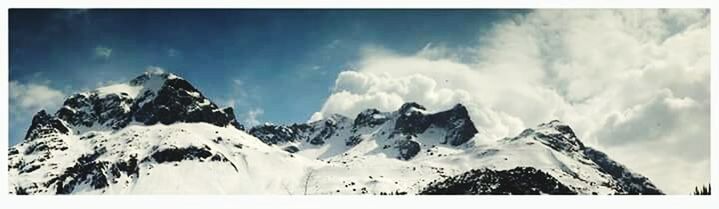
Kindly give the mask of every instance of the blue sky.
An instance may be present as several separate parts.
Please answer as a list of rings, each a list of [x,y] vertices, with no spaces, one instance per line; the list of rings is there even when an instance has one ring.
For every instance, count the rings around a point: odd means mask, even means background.
[[[94,88],[103,83],[121,82],[137,76],[149,66],[156,66],[185,77],[218,104],[234,104],[239,119],[246,117],[248,111],[262,109],[258,119],[263,122],[288,123],[306,121],[314,111],[318,110],[329,95],[338,73],[353,67],[363,47],[380,46],[398,53],[414,53],[431,43],[451,48],[477,44],[482,34],[498,21],[524,11],[492,10],[252,10],[15,10],[10,10],[10,80],[23,84],[40,83],[65,95]],[[14,144],[23,137],[32,115],[11,113],[10,143]]]

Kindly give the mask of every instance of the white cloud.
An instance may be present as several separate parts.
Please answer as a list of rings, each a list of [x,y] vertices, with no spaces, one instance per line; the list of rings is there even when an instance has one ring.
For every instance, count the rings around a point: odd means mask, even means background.
[[[236,79],[238,78],[232,80],[232,81],[234,85],[238,87],[242,87],[242,86],[244,82],[240,79]]]
[[[14,107],[22,110],[37,111],[51,107],[55,107],[62,102],[64,95],[61,91],[53,89],[45,84],[33,83],[21,83],[17,81],[10,81],[10,100]]]
[[[245,114],[245,115],[244,123],[250,126],[247,127],[251,127],[256,126],[260,124],[260,122],[257,118],[263,114],[264,114],[264,110],[260,108],[254,108],[256,109],[252,109],[246,113]]]
[[[218,99],[219,103],[225,106],[234,107],[232,108],[237,108],[241,106],[245,107],[250,105],[248,102],[249,95],[246,89],[245,83],[242,79],[238,78],[231,79],[231,87],[228,95],[222,98]]]
[[[180,55],[180,51],[176,49],[172,48],[171,48],[167,50],[167,56],[171,57],[175,57]]]
[[[229,80],[229,90],[223,92],[223,94],[218,97],[214,101],[221,106],[233,107],[238,114],[237,117],[242,119],[241,123],[246,127],[249,128],[260,124],[259,117],[264,114],[264,110],[256,107],[258,106],[258,94],[252,93],[257,91],[255,87],[246,82],[245,78],[236,77]]]
[[[32,82],[24,83],[17,81],[9,81],[9,88],[10,116],[11,127],[20,127],[21,129],[29,127],[33,115],[41,110],[45,110],[50,113],[52,113],[60,107],[65,97],[62,91],[54,89],[48,86],[47,82]],[[12,143],[21,140],[20,136],[11,136],[10,142]],[[25,132],[16,132],[20,134]]]
[[[334,39],[336,40],[332,40],[328,45],[327,43],[326,48],[332,49],[337,48],[342,41],[338,39]]]
[[[163,68],[158,66],[148,66],[145,68],[145,72],[153,74],[162,74],[166,72],[167,71]]]
[[[101,58],[106,60],[109,59],[112,54],[113,49],[103,46],[96,46],[94,50],[94,56],[98,58]]]
[[[356,70],[339,73],[332,94],[312,119],[316,120],[324,115],[339,113],[353,117],[361,110],[372,107],[385,111],[394,111],[404,102],[415,101],[437,111],[449,108],[456,103],[464,103],[485,137],[494,139],[515,135],[524,128],[554,119],[566,120],[580,135],[585,143],[607,151],[613,158],[646,175],[667,192],[685,194],[697,185],[705,184],[709,177],[708,166],[709,120],[709,10],[537,10],[496,24],[490,32],[483,34],[479,45],[462,49],[454,49],[428,44],[416,54],[398,54],[376,45],[364,48]],[[656,158],[669,164],[659,168],[653,167]],[[692,180],[675,180],[684,176],[694,176]],[[676,167],[693,168],[682,170]]]

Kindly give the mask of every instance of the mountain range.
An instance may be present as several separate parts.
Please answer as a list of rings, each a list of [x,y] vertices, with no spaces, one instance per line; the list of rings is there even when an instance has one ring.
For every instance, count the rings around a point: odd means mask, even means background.
[[[482,132],[482,127],[475,126],[466,107],[459,103],[447,110],[429,110],[420,104],[408,101],[395,111],[383,112],[370,107],[355,116],[332,115],[313,122],[282,125],[268,123],[248,128],[239,123],[231,107],[221,108],[185,79],[171,73],[147,72],[127,82],[103,87],[69,96],[58,111],[52,114],[42,111],[35,114],[24,140],[9,148],[8,165],[9,189],[11,194],[283,194],[299,195],[320,194],[365,194],[388,195],[419,194],[664,194],[649,179],[610,158],[607,154],[583,144],[569,125],[558,120],[549,121],[523,131],[517,135],[488,142],[477,140],[475,135]]]

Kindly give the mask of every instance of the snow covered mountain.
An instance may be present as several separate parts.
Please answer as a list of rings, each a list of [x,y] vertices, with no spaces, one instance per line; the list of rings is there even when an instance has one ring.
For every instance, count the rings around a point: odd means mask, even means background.
[[[431,112],[419,104],[407,103],[396,111],[386,113],[370,108],[353,118],[337,115],[309,123],[286,125],[266,124],[246,129],[236,121],[232,108],[219,108],[186,80],[170,73],[148,72],[126,83],[109,86],[71,96],[57,112],[51,115],[44,111],[36,114],[23,142],[9,148],[9,191],[13,194],[349,194],[663,194],[647,178],[610,159],[606,154],[584,145],[569,126],[559,121],[552,121],[524,131],[517,136],[490,142],[481,142],[474,137],[482,128],[475,127],[465,107],[459,104],[446,111]]]

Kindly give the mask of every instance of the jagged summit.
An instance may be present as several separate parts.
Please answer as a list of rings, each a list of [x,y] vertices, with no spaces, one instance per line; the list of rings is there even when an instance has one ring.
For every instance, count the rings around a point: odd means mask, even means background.
[[[521,132],[518,136],[512,139],[525,138],[532,138],[558,151],[565,152],[575,152],[583,150],[585,146],[577,137],[570,126],[558,120],[553,120],[549,122],[540,124],[535,129],[529,128]]]
[[[74,94],[65,100],[62,107],[52,116],[42,116],[62,120],[66,125],[82,128],[110,128],[116,130],[123,128],[133,122],[149,125],[160,123],[168,125],[177,122],[204,122],[220,126],[230,125],[240,129],[244,129],[236,120],[231,107],[221,109],[187,81],[171,73],[159,71],[149,71],[127,82],[98,88],[92,91]],[[28,133],[32,132],[35,122]],[[71,129],[69,126],[64,129]]]
[[[420,104],[413,102],[407,102],[396,111],[392,112],[381,112],[373,107],[361,112],[352,120],[336,113],[325,119],[304,124],[280,125],[262,125],[251,128],[249,133],[266,143],[283,147],[290,151],[295,152],[305,149],[310,149],[327,144],[342,149],[350,149],[370,139],[374,139],[374,143],[381,144],[381,152],[387,152],[387,155],[394,156],[400,159],[408,160],[417,155],[422,146],[435,146],[439,145],[458,146],[463,144],[473,138],[478,131],[472,122],[465,107],[459,103],[451,109],[435,113],[430,113]]]
[[[435,127],[447,130],[447,133],[444,137],[441,143],[456,146],[463,144],[473,137],[478,131],[471,120],[467,111],[463,105],[459,104],[448,110],[431,114],[427,113],[425,107],[413,102],[404,104],[398,111],[399,115],[396,121],[395,128],[398,132],[407,135],[415,135],[423,133],[430,127]]]
[[[65,134],[69,131],[64,122],[56,118],[49,115],[43,110],[42,110],[33,117],[31,125],[26,134],[25,139],[29,140],[53,133],[61,134]]]
[[[145,72],[141,75],[129,81],[129,85],[140,86],[161,83],[167,80],[179,79],[184,80],[183,78],[176,75],[172,73],[163,71],[164,70],[150,70]]]
[[[533,145],[536,141],[556,152],[585,164],[589,164],[594,166],[604,175],[609,175],[613,180],[607,184],[615,190],[617,194],[664,194],[649,179],[632,171],[626,167],[611,159],[604,153],[588,146],[584,145],[569,125],[559,120],[551,120],[553,121],[539,124],[535,129],[529,128],[524,130],[517,136],[504,141],[508,144],[526,143],[526,145]],[[584,179],[580,174],[570,169],[566,164],[562,163],[560,169],[571,176],[578,179]],[[553,154],[551,158],[558,159],[556,154]]]
[[[426,108],[423,106],[415,102],[406,102],[399,108],[398,112],[401,114],[408,114],[412,112],[422,111],[426,111]]]
[[[358,114],[355,118],[353,123],[353,127],[355,128],[364,127],[368,127],[372,128],[379,125],[383,124],[385,122],[390,119],[391,115],[388,113],[384,113],[379,111],[379,110],[372,108],[370,108]]]

